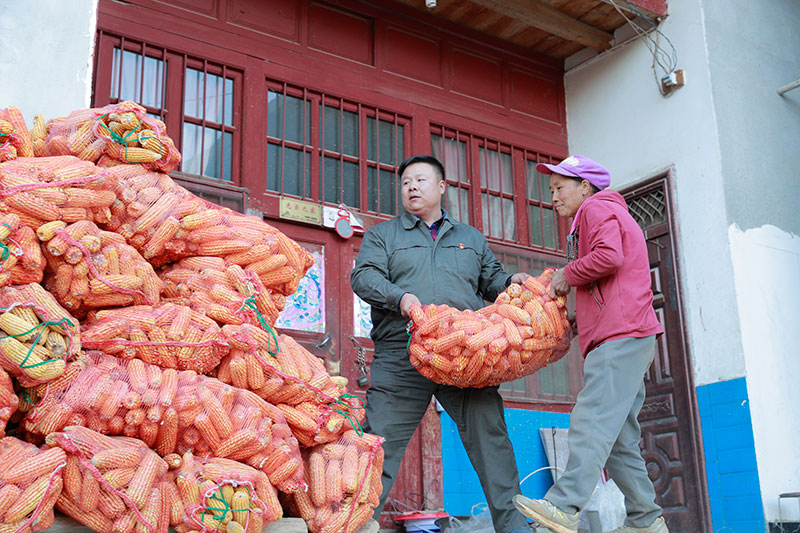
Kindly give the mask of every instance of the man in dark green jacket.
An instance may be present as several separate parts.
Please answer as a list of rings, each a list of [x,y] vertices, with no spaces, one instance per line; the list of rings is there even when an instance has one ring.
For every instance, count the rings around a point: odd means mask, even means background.
[[[497,533],[528,531],[525,520],[511,504],[511,498],[520,492],[517,467],[504,419],[503,403],[496,387],[464,389],[437,384],[420,375],[410,362],[407,350],[408,336],[406,328],[411,305],[444,304],[460,309],[478,309],[484,306],[484,300],[492,301],[512,282],[523,283],[528,274],[507,274],[490,249],[482,233],[449,217],[440,205],[446,188],[443,165],[432,156],[418,155],[403,161],[398,169],[405,212],[393,219],[370,228],[365,234],[351,277],[351,285],[355,293],[370,305],[373,325],[371,336],[376,347],[371,368],[371,385],[367,391],[366,430],[386,438],[381,502],[374,515],[377,519],[386,501],[407,445],[434,395],[456,423],[463,443],[481,482]]]

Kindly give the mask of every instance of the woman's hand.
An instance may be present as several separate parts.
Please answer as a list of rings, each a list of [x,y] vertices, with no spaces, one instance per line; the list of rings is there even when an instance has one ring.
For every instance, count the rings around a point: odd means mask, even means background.
[[[562,268],[555,271],[551,280],[550,295],[553,299],[558,296],[566,296],[570,292],[571,288],[566,279],[563,268]]]

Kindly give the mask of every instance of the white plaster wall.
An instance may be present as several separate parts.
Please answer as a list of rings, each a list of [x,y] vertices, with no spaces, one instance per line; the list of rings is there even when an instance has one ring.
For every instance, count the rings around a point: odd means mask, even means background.
[[[778,518],[777,494],[795,491],[800,487],[800,454],[797,450],[800,439],[800,416],[796,413],[800,402],[800,387],[797,380],[800,375],[800,255],[800,236],[790,234],[770,225],[744,231],[732,224],[729,231],[746,366],[748,391],[763,504],[767,520],[774,521]],[[800,520],[796,500],[784,500],[784,519]]]
[[[612,188],[619,188],[668,169],[673,171],[673,195],[677,225],[678,265],[683,292],[684,320],[694,368],[695,386],[745,376],[745,368],[733,280],[717,123],[714,110],[704,29],[704,15],[699,0],[670,0],[670,14],[660,28],[677,48],[678,67],[685,70],[687,84],[668,98],[662,97],[654,81],[651,54],[642,42],[637,40],[574,68],[565,75],[568,133],[571,152],[587,155],[605,164],[612,172]]]
[[[39,113],[46,119],[65,115],[74,110],[89,107],[91,97],[92,61],[96,23],[97,0],[0,0],[0,80],[0,108],[15,105],[20,108],[30,128],[34,114]]]

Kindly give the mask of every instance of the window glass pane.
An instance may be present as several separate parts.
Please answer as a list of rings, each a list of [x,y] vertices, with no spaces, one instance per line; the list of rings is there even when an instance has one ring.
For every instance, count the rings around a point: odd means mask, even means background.
[[[386,121],[380,121],[379,126],[379,130],[380,154],[381,162],[389,164],[395,164],[395,131],[394,124]]]
[[[210,128],[205,128],[204,134],[203,161],[204,170],[201,175],[216,178],[230,179],[230,146],[226,147],[228,159],[226,162],[227,167],[221,167],[222,160],[223,140],[222,132],[218,130]],[[229,145],[232,141],[232,136],[229,134],[225,136],[225,140]]]
[[[540,200],[539,187],[540,179],[539,174],[536,170],[536,162],[531,161],[527,161],[526,166],[526,195],[529,200],[538,201]]]
[[[404,125],[397,125],[397,165],[405,159],[404,146]]]
[[[206,88],[205,111],[205,119],[211,122],[222,123],[222,109],[224,100],[223,89],[223,79],[219,76],[211,74],[206,74]]]
[[[516,224],[515,209],[513,200],[508,198],[502,198],[503,211],[497,215],[503,220],[503,238],[507,240],[516,240]]]
[[[368,167],[367,172],[367,177],[368,181],[367,185],[368,197],[368,204],[367,208],[369,211],[376,212],[378,211],[378,207],[379,189],[377,181],[377,169],[374,167]]]
[[[544,246],[550,249],[557,249],[557,214],[552,209],[546,208],[542,209],[544,233]]]
[[[350,111],[344,111],[342,118],[343,122],[342,127],[342,153],[353,156],[358,156],[358,114]]]
[[[283,108],[283,95],[272,91],[268,91],[267,102],[268,103],[267,122],[268,127],[267,132],[268,136],[275,138],[282,138]]]
[[[511,161],[511,155],[507,153],[500,153],[499,163],[499,172],[502,192],[508,194],[513,194],[513,181]]]
[[[201,175],[201,127],[184,121],[182,141],[182,171],[190,174]]]
[[[324,160],[324,176],[320,184],[320,195],[326,202],[339,204],[339,193],[341,185],[340,161],[334,158],[326,157]]]
[[[396,206],[397,198],[396,194],[397,188],[395,181],[395,173],[390,171],[382,170],[380,172],[380,212],[386,214],[394,215],[396,212]]]
[[[541,195],[542,196],[541,201],[547,203],[552,203],[552,194],[549,187],[550,179],[550,175],[540,173],[536,172],[539,174]]]
[[[141,54],[114,48],[113,53],[110,97],[122,100],[131,100],[146,106],[158,108],[162,107],[163,77],[163,60],[148,57],[144,57],[144,70],[142,74],[142,58]],[[120,80],[120,69],[122,69],[122,75]]]
[[[224,109],[225,113],[224,120],[224,124],[229,126],[233,126],[233,80],[229,78],[225,78]]]
[[[463,223],[469,224],[469,194],[468,190],[458,187],[447,184],[445,200],[445,208],[450,216]]]
[[[229,132],[224,132],[223,157],[223,174],[222,178],[228,181],[232,181],[232,163],[233,133]]]
[[[283,193],[298,196],[302,196],[301,185],[302,167],[303,163],[302,158],[302,151],[286,147],[283,151],[284,162],[283,163]]]
[[[529,205],[528,207],[529,229],[531,244],[535,246],[542,246],[544,245],[542,233],[541,208],[537,206]]]
[[[491,237],[499,238],[503,238],[503,225],[501,207],[501,198],[494,196],[489,196],[489,208],[491,229],[490,234]]]
[[[358,208],[360,207],[360,188],[358,171],[359,167],[357,163],[355,163],[344,161],[342,166],[343,168],[343,202],[348,206]]]
[[[184,103],[184,111],[186,115],[198,118],[202,118],[202,111],[204,107],[203,79],[202,72],[195,69],[187,68],[186,73]]]
[[[447,180],[457,181],[463,183],[469,183],[469,177],[467,173],[466,142],[448,138],[443,139],[441,135],[431,134],[432,154],[442,162],[445,168],[445,172]]]
[[[325,106],[324,111],[324,132],[323,149],[340,153],[341,146],[340,141],[340,109]]]
[[[325,303],[324,246],[301,243],[312,255],[314,259],[314,264],[300,281],[298,290],[286,298],[285,306],[275,323],[276,327],[321,333],[325,331]]]
[[[267,148],[267,189],[270,190],[280,192],[280,179],[281,175],[280,170],[280,156],[281,150],[280,146],[274,144],[268,143]]]

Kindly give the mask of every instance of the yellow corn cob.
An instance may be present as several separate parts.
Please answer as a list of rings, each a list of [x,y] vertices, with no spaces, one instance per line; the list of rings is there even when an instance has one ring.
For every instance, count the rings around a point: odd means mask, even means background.
[[[34,114],[33,123],[33,128],[31,131],[33,141],[38,139],[42,140],[46,139],[47,135],[47,131],[46,122],[41,114]]]
[[[465,332],[462,330],[456,330],[438,339],[434,343],[434,351],[439,354],[444,354],[451,348],[460,344],[465,337]]]
[[[159,456],[153,452],[146,452],[143,457],[140,466],[129,483],[127,489],[127,494],[136,505],[140,508],[144,506],[157,475],[167,471],[167,466]]]
[[[320,453],[312,452],[309,456],[309,461],[308,465],[309,471],[309,492],[311,500],[316,507],[320,507],[324,505],[326,500],[325,473],[325,462],[323,457]]]
[[[105,490],[100,491],[96,510],[112,520],[116,518],[126,510],[126,506],[123,500],[118,496]]]
[[[252,242],[248,240],[211,240],[198,243],[196,253],[200,255],[221,256],[242,252],[248,249],[252,246]]]
[[[531,317],[525,310],[510,304],[501,304],[497,306],[497,312],[502,316],[508,318],[517,323],[523,325],[531,325]]]
[[[130,275],[103,275],[102,279],[96,278],[89,280],[89,290],[95,294],[102,295],[114,294],[118,292],[119,288],[129,290],[136,290],[142,287],[142,279],[136,276]]]
[[[41,504],[50,482],[51,472],[40,476],[26,488],[14,504],[7,511],[4,518],[4,522],[13,524],[20,521],[26,516],[36,509],[37,506]],[[62,480],[59,478],[56,483],[57,490],[61,490]]]
[[[139,463],[141,459],[141,451],[132,447],[118,447],[99,451],[92,457],[91,462],[99,469],[105,470],[117,468],[130,467],[136,467]]]
[[[57,508],[69,516],[76,517],[77,520],[95,531],[112,531],[112,521],[98,511],[87,513],[83,512],[77,504],[73,500],[62,493],[58,499],[56,504]]]
[[[275,287],[291,281],[294,277],[297,271],[292,267],[288,265],[268,272],[259,276],[265,287]]]
[[[20,341],[26,341],[30,340],[38,335],[40,330],[35,327],[40,323],[38,321],[33,325],[25,319],[13,312],[9,311],[4,313],[0,314],[0,328],[8,334],[16,337]],[[23,332],[28,334],[23,336]]]
[[[317,424],[315,420],[295,408],[285,404],[278,404],[278,406],[283,413],[290,426],[297,430],[311,433],[317,429]]]
[[[51,222],[46,223],[38,227],[36,231],[38,237],[40,241],[45,242],[49,241],[56,235],[56,230],[63,229],[66,227],[66,223],[60,220],[56,220]]]
[[[159,197],[151,207],[134,222],[133,229],[136,232],[146,231],[156,224],[160,222],[170,215],[175,208],[180,202],[179,198],[172,194],[166,193]]]
[[[526,279],[524,283],[527,288],[535,295],[539,295],[547,293],[547,288],[541,282],[538,278],[531,276]]]
[[[258,439],[258,436],[255,430],[251,429],[241,429],[220,443],[220,444],[216,451],[217,456],[222,457],[227,457],[240,450],[255,443]]]
[[[270,255],[262,259],[259,259],[247,262],[247,269],[252,271],[261,276],[283,267],[287,264],[288,260],[286,256],[282,254],[276,254],[274,255]],[[235,255],[230,255],[226,258],[232,262],[236,262]],[[268,253],[273,254],[270,250]]]
[[[221,440],[213,423],[209,418],[209,416],[204,410],[194,418],[194,425],[200,432],[203,439],[210,449],[214,450],[218,448],[221,442]]]
[[[203,405],[208,415],[209,419],[214,426],[220,439],[226,439],[232,435],[233,429],[229,416],[220,402],[209,390],[203,388]]]
[[[94,477],[91,471],[85,469],[82,474],[81,492],[77,502],[83,512],[91,512],[96,510],[99,502],[100,488],[98,481]]]
[[[519,330],[515,324],[508,318],[504,318],[503,323],[505,330],[505,335],[510,345],[516,347],[522,345],[522,338]]]
[[[227,524],[225,529],[226,533],[245,533],[244,526],[236,520],[232,520]]]
[[[478,350],[482,348],[504,333],[505,329],[502,324],[493,324],[493,325],[485,329],[479,333],[470,337],[466,341],[466,347],[471,350],[474,351]]]
[[[102,249],[102,253],[106,259],[106,273],[109,275],[116,275],[120,274],[119,254],[116,247],[112,246],[106,246]]]
[[[38,220],[45,222],[59,220],[61,217],[61,209],[53,203],[28,192],[19,192],[4,199],[5,202],[12,211],[18,214],[28,215]]]
[[[73,455],[68,455],[66,461],[66,465],[62,473],[62,477],[64,482],[64,491],[68,497],[74,500],[78,499],[81,489],[82,478],[81,475],[81,466],[77,457]]]
[[[107,145],[106,149],[110,156],[125,162],[133,164],[138,163],[151,163],[160,160],[163,156],[159,153],[145,148],[116,145]]]
[[[237,488],[231,499],[231,506],[233,513],[233,520],[242,524],[246,524],[248,521],[248,514],[250,507],[251,498],[248,489],[242,487]]]

